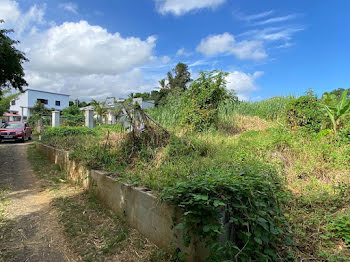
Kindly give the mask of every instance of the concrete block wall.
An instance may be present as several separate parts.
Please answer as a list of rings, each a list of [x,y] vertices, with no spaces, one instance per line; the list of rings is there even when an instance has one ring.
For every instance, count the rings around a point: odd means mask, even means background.
[[[73,182],[79,184],[96,195],[99,200],[106,206],[118,214],[125,217],[129,225],[134,228],[162,249],[167,250],[171,247],[176,247],[188,254],[185,261],[194,262],[204,261],[208,254],[208,250],[205,248],[203,243],[195,241],[188,247],[183,246],[182,232],[174,229],[174,220],[181,218],[182,213],[181,209],[160,200],[149,191],[143,188],[137,188],[114,179],[108,176],[106,172],[95,170],[90,170],[72,160],[69,160],[69,152],[60,150],[37,142],[36,148],[50,160],[50,162],[57,164],[66,171],[67,178]]]

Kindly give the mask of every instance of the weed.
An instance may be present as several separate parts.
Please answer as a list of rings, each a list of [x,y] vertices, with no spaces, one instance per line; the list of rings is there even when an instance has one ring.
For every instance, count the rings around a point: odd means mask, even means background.
[[[336,236],[342,238],[346,244],[350,247],[350,209],[348,209],[347,212],[344,212],[339,214],[335,217],[333,222],[330,224],[329,228],[333,231],[335,232]]]

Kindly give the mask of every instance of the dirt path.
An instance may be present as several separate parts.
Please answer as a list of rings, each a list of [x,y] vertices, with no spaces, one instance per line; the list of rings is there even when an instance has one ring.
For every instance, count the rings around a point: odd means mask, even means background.
[[[5,197],[9,199],[9,204],[6,208],[6,212],[4,221],[0,223],[0,261],[75,261],[79,260],[68,248],[65,242],[61,227],[58,223],[56,211],[50,205],[53,195],[46,191],[42,191],[40,186],[37,180],[34,176],[31,166],[27,159],[27,150],[28,144],[9,143],[5,144],[0,144],[0,187],[5,188],[9,188]]]

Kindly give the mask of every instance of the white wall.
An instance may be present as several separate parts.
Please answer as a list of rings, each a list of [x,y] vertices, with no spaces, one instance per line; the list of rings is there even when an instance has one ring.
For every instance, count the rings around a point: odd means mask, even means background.
[[[28,89],[22,94],[18,97],[16,101],[16,105],[12,106],[11,104],[10,109],[10,111],[16,111],[20,114],[22,114],[22,110],[20,106],[25,107],[23,111],[23,115],[29,117],[30,115],[29,110],[26,108],[30,108],[34,107],[35,103],[36,103],[37,99],[43,99],[48,100],[48,104],[44,104],[47,109],[52,109],[58,110],[60,111],[69,106],[69,96],[65,95],[40,91]],[[60,101],[60,106],[56,106],[56,101]]]
[[[22,110],[21,106],[26,108],[23,108],[23,115],[27,116],[28,109],[25,107],[28,107],[28,92],[27,92],[20,94],[15,101],[15,105],[11,105],[10,103],[10,111],[15,111],[20,114],[22,114]]]

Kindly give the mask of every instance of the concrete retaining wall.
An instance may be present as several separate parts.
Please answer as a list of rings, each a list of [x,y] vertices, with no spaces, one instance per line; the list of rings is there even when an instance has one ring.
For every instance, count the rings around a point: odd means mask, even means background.
[[[177,230],[175,232],[173,219],[177,219],[181,217],[182,211],[174,206],[160,200],[149,191],[142,188],[136,188],[132,186],[118,181],[108,176],[105,172],[96,170],[90,170],[69,159],[69,152],[60,150],[37,142],[36,148],[50,160],[50,162],[57,164],[66,171],[67,178],[73,182],[79,184],[96,195],[98,199],[104,203],[109,208],[118,214],[125,216],[129,225],[136,229],[145,236],[162,249],[167,250],[171,247],[177,247],[187,254],[186,261],[203,261],[208,254],[208,252],[201,243],[194,241],[190,247],[183,247],[182,233]]]

